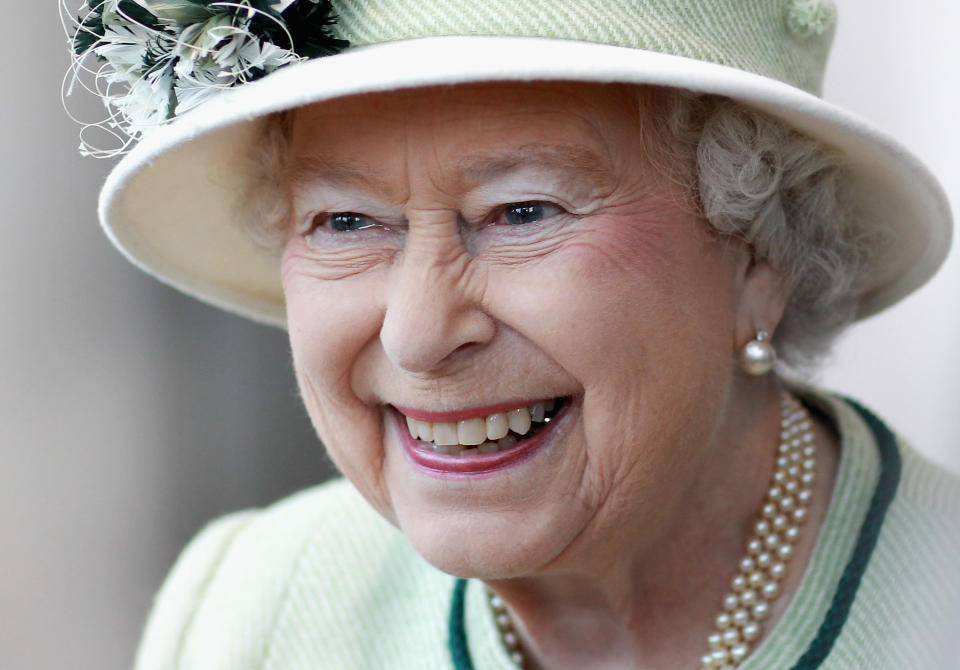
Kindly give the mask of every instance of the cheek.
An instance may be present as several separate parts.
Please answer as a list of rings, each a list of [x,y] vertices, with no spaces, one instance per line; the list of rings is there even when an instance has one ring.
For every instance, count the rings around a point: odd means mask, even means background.
[[[656,225],[609,219],[585,225],[569,243],[528,270],[516,269],[493,277],[497,297],[509,306],[502,318],[540,347],[581,384],[584,392],[584,428],[591,453],[591,488],[599,499],[626,480],[651,482],[654,474],[683,470],[683,456],[670,447],[679,444],[702,444],[707,425],[697,413],[717,403],[704,389],[724,389],[731,368],[734,325],[734,265],[696,222]]]
[[[371,341],[377,338],[383,314],[377,303],[378,277],[373,273],[336,281],[322,281],[301,271],[295,259],[284,258],[283,285],[286,298],[288,326],[295,371],[304,404],[316,430],[334,463],[374,505],[386,513],[388,507],[382,479],[382,429],[379,412],[359,397],[351,384],[351,375],[365,355]]]

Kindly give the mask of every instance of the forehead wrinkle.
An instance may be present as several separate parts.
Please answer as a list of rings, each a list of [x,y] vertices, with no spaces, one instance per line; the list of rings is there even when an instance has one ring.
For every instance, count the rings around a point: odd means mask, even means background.
[[[384,193],[394,196],[398,196],[396,185],[392,185],[388,179],[372,167],[356,159],[344,160],[318,156],[294,156],[289,162],[284,171],[284,179],[291,191],[295,193],[300,189],[319,184],[354,188],[370,193]],[[397,200],[402,200],[402,197],[393,197]]]
[[[455,164],[455,169],[462,181],[470,185],[484,182],[511,172],[527,168],[540,168],[555,172],[568,172],[598,182],[611,173],[610,163],[595,152],[581,145],[532,143],[499,150],[495,152],[470,155],[458,159]]]

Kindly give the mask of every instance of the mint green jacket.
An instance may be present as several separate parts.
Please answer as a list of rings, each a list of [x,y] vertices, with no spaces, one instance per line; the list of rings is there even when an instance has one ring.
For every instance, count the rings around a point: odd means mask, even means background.
[[[379,517],[344,480],[337,480],[297,494],[266,509],[232,514],[209,525],[183,552],[157,597],[137,657],[136,670],[297,670],[301,669],[444,670],[515,670],[502,645],[481,582],[461,582],[462,603],[452,599],[458,580],[433,568],[415,553],[403,536]],[[811,669],[932,670],[960,668],[960,482],[893,438],[875,418],[834,397],[817,394],[806,399],[832,416],[841,438],[841,456],[832,500],[807,571],[784,616],[740,669],[747,670]],[[452,659],[451,640],[465,644],[467,658]]]

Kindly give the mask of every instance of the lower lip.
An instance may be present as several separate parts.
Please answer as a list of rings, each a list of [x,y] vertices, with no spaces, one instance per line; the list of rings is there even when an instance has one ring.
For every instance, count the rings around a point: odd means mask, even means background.
[[[464,457],[438,453],[422,446],[419,441],[411,436],[403,416],[395,410],[391,410],[394,415],[396,428],[400,436],[407,457],[415,464],[432,475],[451,476],[469,476],[488,475],[519,464],[531,458],[548,443],[561,419],[565,416],[568,407],[563,407],[553,418],[551,422],[542,427],[533,437],[522,440],[515,446],[509,449],[489,454],[480,454]]]

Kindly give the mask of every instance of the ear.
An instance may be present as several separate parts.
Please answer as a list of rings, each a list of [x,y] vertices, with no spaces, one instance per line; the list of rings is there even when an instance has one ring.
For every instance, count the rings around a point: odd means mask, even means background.
[[[751,254],[747,258],[742,269],[742,280],[737,315],[734,351],[739,352],[747,342],[754,339],[758,330],[766,330],[772,338],[779,324],[790,295],[785,279],[764,260],[758,260]]]

